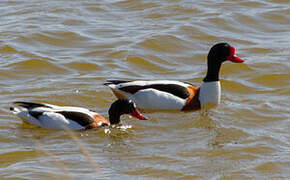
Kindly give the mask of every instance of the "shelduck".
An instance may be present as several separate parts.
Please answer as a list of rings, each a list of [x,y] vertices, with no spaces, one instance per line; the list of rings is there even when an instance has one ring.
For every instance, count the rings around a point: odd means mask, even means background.
[[[124,114],[129,114],[141,120],[146,120],[147,118],[140,113],[133,101],[125,99],[120,99],[113,102],[108,112],[109,116],[109,120],[105,118],[96,112],[82,107],[60,106],[45,103],[23,102],[13,102],[14,106],[9,108],[11,111],[25,122],[29,124],[35,125],[42,128],[57,129],[70,129],[77,130],[90,129],[104,126],[108,126],[114,124],[118,124],[120,121],[120,116]]]
[[[228,60],[235,63],[241,63],[245,61],[235,55],[235,48],[227,43],[218,43],[211,48],[208,54],[207,69],[207,73],[200,87],[196,87],[189,83],[170,80],[150,80],[146,81],[142,80],[133,81],[115,80],[109,80],[103,85],[107,85],[113,92],[117,98],[124,98],[132,100],[136,103],[137,108],[145,110],[180,110],[184,111],[193,110],[198,110],[205,107],[214,107],[220,103],[220,98],[221,90],[219,78],[219,73],[222,63]]]

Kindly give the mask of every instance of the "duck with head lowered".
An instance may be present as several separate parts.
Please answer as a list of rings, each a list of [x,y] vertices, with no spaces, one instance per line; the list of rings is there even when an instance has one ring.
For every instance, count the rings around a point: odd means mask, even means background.
[[[228,61],[236,63],[241,63],[245,61],[235,55],[235,48],[227,43],[217,43],[210,50],[207,57],[207,73],[200,87],[196,87],[191,84],[179,81],[167,80],[138,80],[134,81],[114,80],[109,80],[105,83],[113,92],[117,98],[125,98],[134,101],[139,109],[148,110],[180,110],[184,111],[191,110],[198,110],[204,107],[212,107],[218,105],[220,102],[221,89],[220,85],[219,76],[220,68],[223,62]]]
[[[109,120],[105,118],[96,112],[85,108],[80,107],[64,106],[60,106],[49,104],[43,103],[25,102],[21,101],[12,103],[16,106],[10,107],[11,111],[25,122],[32,125],[35,125],[42,128],[57,129],[69,129],[78,130],[89,129],[112,125],[113,124],[118,124],[120,121],[120,116],[124,114],[129,114],[141,120],[146,120],[147,118],[140,113],[133,101],[126,99],[120,99],[113,102],[108,112],[109,116]]]

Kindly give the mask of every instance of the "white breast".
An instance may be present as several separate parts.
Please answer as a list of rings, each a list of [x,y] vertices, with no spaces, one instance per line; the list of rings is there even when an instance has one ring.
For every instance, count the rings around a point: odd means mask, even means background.
[[[200,99],[201,106],[202,108],[206,107],[210,107],[218,105],[220,102],[221,89],[220,82],[218,81],[215,81],[211,82],[203,82],[200,88],[199,101]]]

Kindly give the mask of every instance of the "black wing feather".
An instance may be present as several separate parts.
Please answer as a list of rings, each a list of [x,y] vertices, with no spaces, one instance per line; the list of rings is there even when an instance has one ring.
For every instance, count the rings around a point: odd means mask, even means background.
[[[29,109],[31,109],[39,107],[44,107],[51,108],[51,107],[44,104],[31,102],[17,101],[18,102],[13,102],[13,104],[23,107]]]
[[[132,81],[124,80],[107,80],[107,82],[103,84],[106,85],[114,84],[117,85],[118,84],[131,82]]]
[[[132,94],[136,93],[137,91],[149,88],[152,88],[161,91],[167,92],[172,94],[178,97],[185,99],[189,97],[189,93],[187,89],[185,87],[175,84],[153,84],[151,85],[142,86],[136,85],[121,87],[120,90],[131,93]],[[107,82],[103,84],[106,85],[108,85],[113,84],[118,85],[118,84],[131,82],[132,81],[120,80],[107,80]],[[188,83],[186,84],[190,84],[190,85],[192,84]]]
[[[120,90],[128,92],[132,94],[135,94],[137,91],[145,89],[152,88],[161,91],[165,92],[170,93],[178,97],[185,99],[189,97],[189,93],[187,89],[185,87],[175,84],[151,84],[153,85],[139,86],[137,85],[127,86],[120,88]]]
[[[94,119],[90,116],[84,113],[71,111],[57,111],[52,113],[57,113],[63,115],[65,118],[76,122],[82,126],[86,126],[94,122]],[[39,116],[43,115],[44,112],[33,111],[29,111],[29,114],[38,120]]]
[[[87,114],[81,112],[69,111],[57,111],[59,112],[54,112],[57,113],[61,114],[67,119],[69,119],[76,122],[82,126],[86,126],[94,122],[94,119],[90,116]]]

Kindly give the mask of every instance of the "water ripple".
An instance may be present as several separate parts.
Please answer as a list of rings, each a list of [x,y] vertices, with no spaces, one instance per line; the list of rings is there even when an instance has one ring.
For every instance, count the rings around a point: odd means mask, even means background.
[[[125,179],[147,178],[176,179],[276,179],[289,179],[289,94],[289,59],[290,55],[289,4],[288,0],[218,1],[197,1],[179,0],[159,2],[155,1],[126,0],[74,1],[0,1],[0,21],[0,117],[1,121],[0,130],[1,159],[3,167],[0,171],[0,179],[13,178],[29,179],[52,178],[63,178],[90,179],[98,177]],[[103,130],[94,130],[83,132],[76,132],[76,136],[89,151],[100,167],[101,173],[97,172],[88,161],[87,156],[72,138],[64,132],[41,129],[22,124],[20,120],[8,112],[12,101],[22,100],[81,106],[96,110],[106,117],[110,103],[116,99],[108,88],[102,85],[106,79],[170,79],[186,81],[200,86],[206,71],[206,60],[208,51],[213,44],[225,41],[236,47],[236,54],[247,61],[243,64],[224,63],[221,70],[222,100],[220,107],[208,112],[171,113],[167,112],[145,112],[150,121],[137,121],[126,116],[122,117],[123,125],[130,124],[132,128],[122,130],[115,128],[111,134],[105,134]],[[41,147],[49,153],[54,155],[46,155]]]

